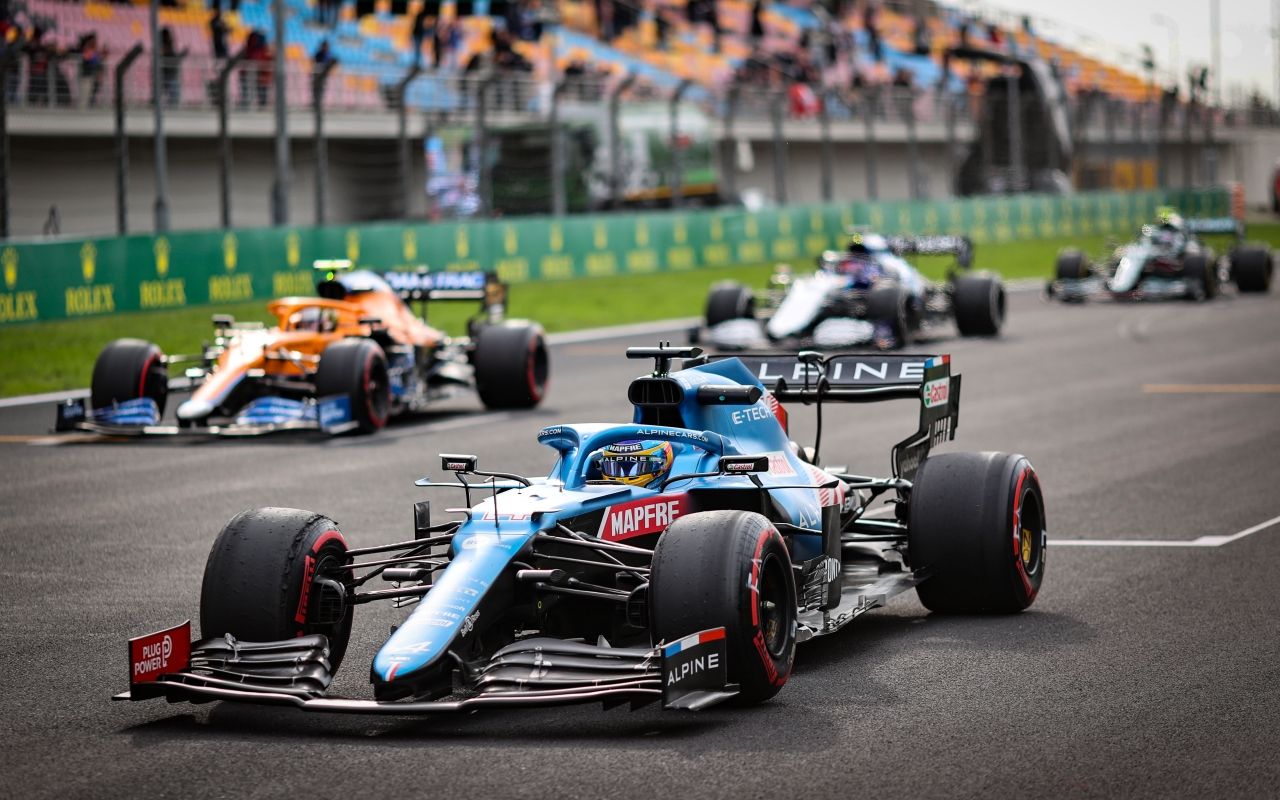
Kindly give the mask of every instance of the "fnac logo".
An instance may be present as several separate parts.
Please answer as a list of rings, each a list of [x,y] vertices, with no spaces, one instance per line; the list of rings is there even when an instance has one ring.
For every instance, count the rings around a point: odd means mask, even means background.
[[[504,243],[504,250],[507,255],[512,256],[517,253],[519,245],[518,234],[514,225],[506,224],[503,229]]]
[[[687,240],[687,226],[685,221],[682,217],[675,220],[674,227],[674,239],[677,244],[684,244]]]
[[[647,220],[643,219],[637,219],[635,230],[635,242],[638,247],[647,247],[649,243],[649,232]]]
[[[291,268],[295,268],[301,263],[301,240],[298,232],[291,232],[285,237],[286,261],[287,265]]]
[[[346,257],[353,263],[358,263],[360,252],[360,238],[358,230],[354,229],[347,229],[345,240],[346,246]]]
[[[404,261],[411,263],[417,261],[418,252],[416,232],[411,229],[406,228],[402,234],[402,253]]]
[[[563,249],[564,243],[563,231],[560,223],[553,223],[550,227],[550,246],[553,252],[558,252]]]
[[[711,236],[713,241],[722,241],[724,234],[723,220],[720,216],[712,217],[710,230]]]
[[[16,286],[18,275],[19,256],[15,248],[11,247],[6,247],[0,257],[3,262],[3,271],[5,284],[7,289],[11,290]]]
[[[96,246],[91,242],[85,242],[80,249],[80,253],[81,269],[83,278],[86,283],[92,282],[95,276],[96,270]]]
[[[607,248],[608,244],[608,239],[607,230],[603,222],[598,221],[594,224],[593,231],[593,242],[595,249],[600,250]]]
[[[162,236],[156,238],[153,247],[154,260],[156,273],[158,277],[162,279],[166,277],[169,270],[171,246],[166,237]]]
[[[233,233],[228,233],[224,235],[222,244],[223,254],[223,261],[225,270],[231,272],[236,269],[238,256],[238,241],[236,237]]]

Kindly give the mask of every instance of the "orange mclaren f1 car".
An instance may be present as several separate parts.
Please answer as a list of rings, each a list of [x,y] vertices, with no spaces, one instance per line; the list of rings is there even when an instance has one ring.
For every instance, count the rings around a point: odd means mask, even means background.
[[[284,430],[322,430],[331,434],[377,432],[393,414],[419,410],[457,392],[474,390],[488,409],[536,407],[546,391],[549,363],[542,328],[533,322],[504,319],[507,287],[492,272],[375,272],[354,269],[348,261],[319,261],[317,297],[285,297],[268,303],[277,325],[236,323],[230,316],[214,315],[214,341],[199,355],[165,355],[156,344],[136,339],[118,339],[105,346],[94,366],[89,400],[66,400],[58,406],[57,431],[82,430],[112,435],[176,434],[251,435]],[[480,312],[468,322],[468,336],[451,338],[425,322],[425,305],[435,300],[480,300]],[[189,397],[176,407],[176,425],[161,425],[169,394],[188,391]],[[169,369],[184,366],[183,376],[170,378]]]

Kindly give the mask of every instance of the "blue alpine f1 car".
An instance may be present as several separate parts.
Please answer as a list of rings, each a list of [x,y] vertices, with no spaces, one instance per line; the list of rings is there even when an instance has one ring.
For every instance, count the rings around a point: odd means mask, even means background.
[[[200,640],[192,641],[190,623],[130,640],[131,687],[117,699],[222,700],[285,705],[309,711],[411,714],[594,701],[698,709],[729,699],[751,704],[773,697],[791,676],[796,643],[828,635],[910,587],[933,612],[1017,612],[1033,603],[1045,573],[1045,508],[1036,472],[1023,455],[930,452],[956,434],[961,386],[946,355],[787,353],[703,357],[697,348],[630,348],[628,356],[655,360],[655,368],[629,384],[630,424],[558,424],[536,434],[555,460],[546,476],[533,478],[481,468],[475,455],[441,455],[441,467],[453,480],[419,479],[418,486],[462,494],[466,503],[438,522],[429,499],[414,505],[414,538],[387,545],[351,548],[335,522],[317,512],[265,507],[236,515],[217,537],[206,566],[200,601]],[[822,464],[819,441],[802,448],[789,438],[786,403],[809,404],[820,414],[832,405],[896,399],[914,400],[920,408],[918,429],[893,447],[891,477],[873,478]],[[379,600],[414,608],[378,650],[369,668],[373,699],[338,699],[327,692],[346,651],[356,607]]]

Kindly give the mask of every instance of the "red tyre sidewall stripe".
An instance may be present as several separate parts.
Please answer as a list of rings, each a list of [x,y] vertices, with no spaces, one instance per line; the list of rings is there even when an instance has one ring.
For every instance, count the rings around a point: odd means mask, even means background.
[[[750,593],[751,619],[753,634],[752,642],[759,655],[768,680],[775,686],[782,686],[787,680],[789,669],[781,672],[777,668],[765,645],[762,631],[760,630],[759,607],[759,588],[761,576],[761,557],[765,544],[778,534],[774,526],[770,525],[760,533],[754,552],[748,586]]]
[[[526,374],[530,397],[533,402],[539,402],[546,387],[545,382],[541,389],[537,386],[536,375],[536,356],[538,347],[542,340],[541,334],[535,331],[534,335],[530,338],[528,349],[528,357],[526,361]]]
[[[158,354],[154,351],[149,354],[143,366],[139,377],[138,392],[137,396],[140,398],[146,396],[145,392],[147,377],[152,364],[157,360]]]
[[[370,390],[370,377],[373,364],[376,359],[376,354],[371,351],[367,356],[364,368],[363,386],[365,395],[365,403],[369,418],[373,423],[375,428],[380,428],[384,426],[386,421],[385,415],[380,416],[376,413],[373,394]]]
[[[1038,590],[1027,573],[1021,557],[1021,517],[1023,501],[1023,488],[1026,480],[1029,476],[1038,488],[1038,480],[1030,466],[1024,466],[1016,480],[1014,495],[1012,538],[1015,568],[1025,590],[1029,601],[1034,599]],[[1045,555],[1041,552],[1041,560]]]
[[[348,549],[344,538],[338,530],[330,530],[323,533],[312,545],[305,557],[304,566],[304,574],[294,621],[300,626],[306,626],[310,588],[314,575],[315,565],[321,552],[325,546],[332,542],[337,542],[344,552]],[[300,627],[295,635],[302,636],[306,631]]]

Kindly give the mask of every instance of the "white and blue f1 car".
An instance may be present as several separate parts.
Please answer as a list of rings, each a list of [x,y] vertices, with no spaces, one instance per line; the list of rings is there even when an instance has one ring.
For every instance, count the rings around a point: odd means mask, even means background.
[[[881,349],[902,348],[946,322],[953,321],[961,336],[998,336],[1005,317],[1005,292],[998,275],[970,272],[974,246],[963,236],[887,236],[861,231],[853,233],[846,251],[824,251],[813,274],[796,276],[783,264],[772,275],[768,292],[758,295],[740,283],[729,281],[713,285],[706,303],[704,328],[693,332],[694,342],[706,341],[723,350],[755,349],[771,343],[830,349],[869,346]],[[942,284],[926,279],[903,255],[954,255],[955,264]]]
[[[421,479],[417,485],[463,493],[467,501],[449,521],[434,521],[430,500],[414,507],[414,539],[381,546],[350,548],[335,522],[318,513],[282,508],[248,510],[230,521],[212,547],[201,590],[199,640],[192,642],[190,622],[130,641],[131,687],[117,699],[221,700],[284,705],[309,711],[420,714],[474,709],[590,702],[699,709],[733,697],[750,704],[772,698],[791,676],[796,643],[831,633],[908,588],[935,612],[1017,612],[1033,603],[1045,574],[1046,512],[1036,472],[1023,455],[930,452],[956,434],[961,386],[947,356],[793,353],[702,357],[696,348],[631,348],[630,357],[656,359],[655,369],[629,385],[630,424],[553,424],[536,435],[555,458],[547,476],[534,478],[481,469],[474,455],[441,455],[442,468],[453,480]],[[919,403],[919,428],[893,448],[891,477],[875,479],[821,463],[818,442],[804,449],[789,440],[785,402],[825,407],[895,398]],[[378,600],[413,609],[379,649],[369,668],[373,699],[334,698],[328,689],[347,649],[355,608]]]

